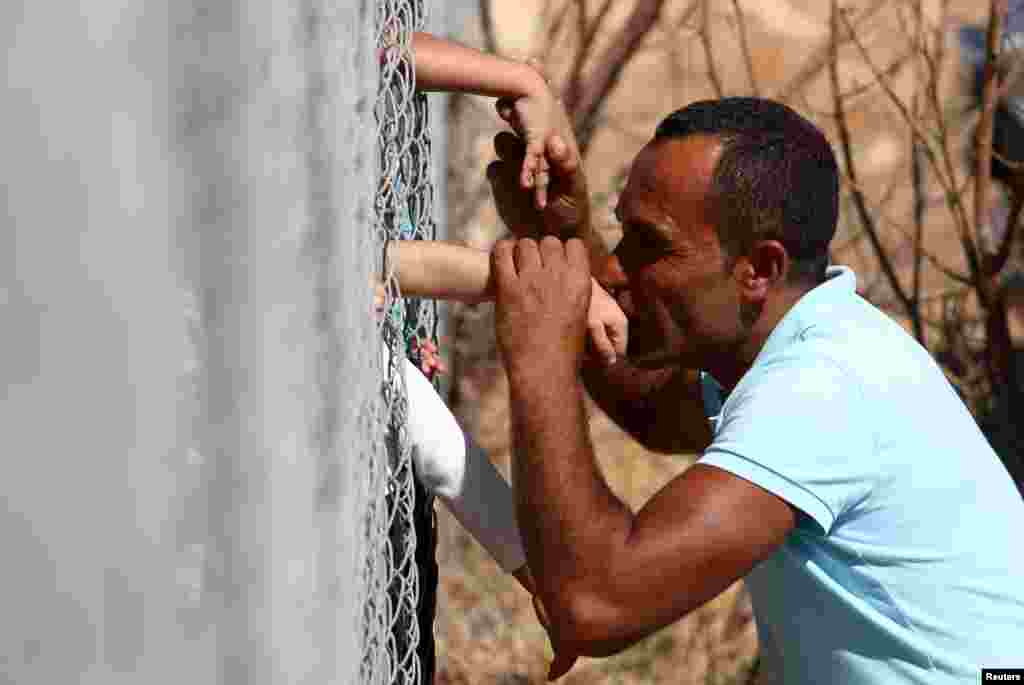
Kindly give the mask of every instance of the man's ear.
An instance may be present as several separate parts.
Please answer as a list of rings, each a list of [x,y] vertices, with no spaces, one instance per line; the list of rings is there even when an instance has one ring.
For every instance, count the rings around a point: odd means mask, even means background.
[[[742,292],[751,302],[763,302],[772,288],[785,282],[790,268],[790,259],[784,246],[778,240],[758,240],[753,244],[747,254],[738,258],[734,267],[734,274]]]

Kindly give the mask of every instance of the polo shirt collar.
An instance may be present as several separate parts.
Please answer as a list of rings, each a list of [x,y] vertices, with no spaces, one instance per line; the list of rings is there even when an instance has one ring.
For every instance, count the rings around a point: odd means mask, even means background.
[[[783,317],[775,327],[765,342],[754,361],[754,366],[762,359],[781,351],[797,340],[802,339],[809,329],[822,323],[824,313],[827,320],[827,312],[856,293],[856,274],[847,266],[830,266],[826,271],[826,280],[803,295]]]

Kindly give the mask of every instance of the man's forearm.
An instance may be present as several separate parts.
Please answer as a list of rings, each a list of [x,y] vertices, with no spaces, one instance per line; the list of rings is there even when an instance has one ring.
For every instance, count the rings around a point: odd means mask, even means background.
[[[528,370],[509,369],[514,468],[513,472],[519,524],[528,560],[541,597],[556,623],[575,613],[576,589],[602,583],[608,551],[623,545],[632,523],[632,513],[611,491],[600,473],[589,437],[581,387],[572,369],[534,367]]]

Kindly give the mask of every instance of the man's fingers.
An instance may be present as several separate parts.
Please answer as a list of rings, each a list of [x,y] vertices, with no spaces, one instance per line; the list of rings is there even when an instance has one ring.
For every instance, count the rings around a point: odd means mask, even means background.
[[[493,184],[500,182],[502,175],[502,168],[504,165],[503,161],[497,160],[489,163],[486,169],[486,178]]]
[[[539,248],[542,261],[545,266],[560,262],[565,262],[565,252],[562,241],[553,236],[546,236],[541,240]]]
[[[489,164],[486,171],[488,180],[496,199],[500,197],[517,197],[521,192],[519,188],[519,182],[520,166],[511,162],[495,161]]]
[[[525,274],[537,270],[542,266],[541,255],[538,249],[537,244],[533,239],[526,238],[517,241],[515,247],[515,265],[518,274]]]
[[[555,680],[569,671],[575,662],[577,657],[569,651],[564,649],[556,652],[548,673],[548,680],[551,681]],[[539,621],[550,634],[551,624],[544,606],[538,595],[534,594],[531,599],[537,616]],[[552,640],[553,649],[554,647],[554,641]]]
[[[514,99],[510,98],[499,98],[495,103],[495,107],[499,117],[511,125],[515,118]]]
[[[548,680],[553,681],[564,675],[571,669],[575,662],[577,657],[573,655],[561,652],[555,654],[548,673]]]
[[[565,243],[565,253],[567,262],[571,267],[585,270],[588,274],[590,273],[589,260],[587,249],[583,241],[577,238],[572,238]]]
[[[501,98],[496,101],[495,107],[499,117],[509,125],[518,136],[525,137],[525,133],[522,120],[515,108],[515,99],[509,98]]]
[[[509,162],[520,162],[526,153],[526,146],[522,139],[516,135],[508,131],[502,131],[497,134],[494,139],[494,146],[496,154],[501,160]]]
[[[515,261],[515,256],[516,245],[515,241],[502,240],[494,244],[491,254],[492,277],[499,293],[504,290],[514,285],[518,277]]]
[[[531,598],[537,616],[539,621],[546,630],[550,630],[551,626],[550,621],[543,603],[537,594],[533,594]]]
[[[508,164],[501,161],[494,161],[489,164],[486,170],[486,176],[496,200],[500,201],[501,198],[509,197],[510,193],[517,193],[519,192],[514,183],[509,182]]]
[[[501,219],[512,233],[518,236],[527,236],[534,235],[539,231],[540,219],[532,205],[532,198],[519,188],[518,177],[518,167],[511,168],[509,163],[498,161],[488,164],[487,176],[498,212]]]

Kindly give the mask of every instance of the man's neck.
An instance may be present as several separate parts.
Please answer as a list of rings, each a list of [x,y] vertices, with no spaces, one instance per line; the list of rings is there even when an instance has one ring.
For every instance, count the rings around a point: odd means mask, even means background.
[[[810,290],[804,286],[787,286],[776,291],[766,300],[760,314],[749,330],[747,337],[734,348],[719,358],[711,361],[705,369],[727,391],[731,391],[751,367],[754,361],[779,323],[798,301],[802,297]]]

